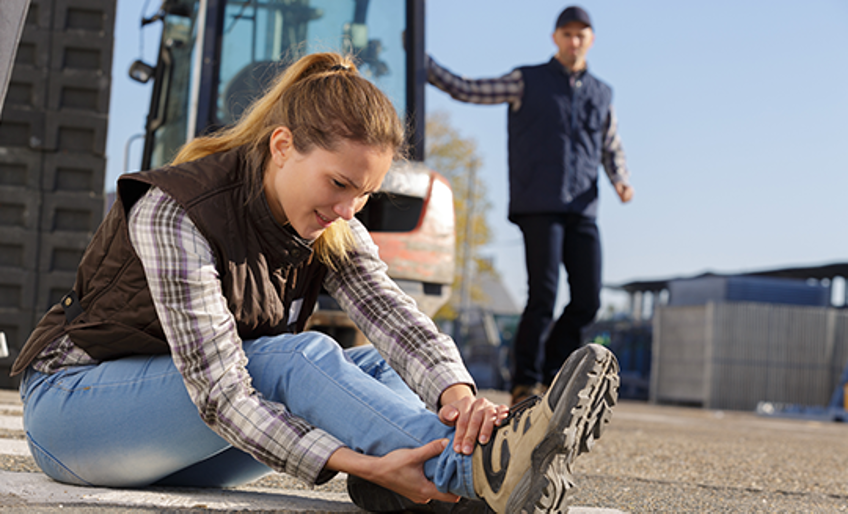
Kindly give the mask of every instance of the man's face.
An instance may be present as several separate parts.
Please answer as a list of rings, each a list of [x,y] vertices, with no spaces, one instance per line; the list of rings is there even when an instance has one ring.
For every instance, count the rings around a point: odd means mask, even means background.
[[[594,35],[591,27],[579,22],[574,21],[556,29],[553,35],[553,39],[558,49],[557,55],[557,59],[569,68],[581,68],[585,66],[586,56],[594,41]]]

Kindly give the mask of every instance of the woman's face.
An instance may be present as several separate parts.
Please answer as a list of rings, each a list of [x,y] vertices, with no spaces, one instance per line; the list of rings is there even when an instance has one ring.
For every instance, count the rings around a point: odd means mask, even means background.
[[[270,140],[271,154],[264,180],[264,191],[274,217],[282,224],[289,222],[300,237],[313,241],[337,219],[350,220],[365,204],[370,194],[379,188],[393,160],[393,153],[388,150],[373,147],[344,139],[333,152],[317,147],[304,155],[293,148],[291,131],[285,127],[279,127],[273,133]]]

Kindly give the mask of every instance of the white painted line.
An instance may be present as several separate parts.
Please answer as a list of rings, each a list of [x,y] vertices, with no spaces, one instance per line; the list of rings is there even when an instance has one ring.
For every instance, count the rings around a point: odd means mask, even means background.
[[[160,508],[200,508],[204,510],[277,511],[284,507],[294,512],[311,511],[346,513],[362,512],[353,505],[346,493],[318,493],[298,490],[295,494],[281,494],[295,492],[265,489],[245,490],[187,489],[173,489],[155,488],[139,490],[81,487],[58,483],[39,473],[20,473],[0,471],[0,495],[11,495],[28,504],[66,504],[111,505]]]
[[[20,406],[21,404],[20,393],[18,390],[10,389],[0,389],[0,404],[12,404]]]
[[[6,416],[0,415],[0,429],[9,430],[23,430],[23,421],[21,417],[17,416]]]
[[[30,456],[30,452],[26,441],[22,439],[8,439],[0,438],[0,454],[4,455],[25,456]]]
[[[699,425],[703,423],[703,420],[696,418],[682,418],[669,415],[646,413],[618,412],[613,412],[613,419],[625,419],[633,421],[660,423],[676,425]]]

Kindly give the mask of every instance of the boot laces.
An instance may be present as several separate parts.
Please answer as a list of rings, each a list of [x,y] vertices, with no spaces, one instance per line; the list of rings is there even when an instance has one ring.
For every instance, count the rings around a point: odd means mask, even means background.
[[[534,406],[543,399],[537,395],[532,395],[511,407],[508,416],[500,423],[499,427],[504,427],[511,423],[515,428],[520,421],[525,412],[529,412]]]

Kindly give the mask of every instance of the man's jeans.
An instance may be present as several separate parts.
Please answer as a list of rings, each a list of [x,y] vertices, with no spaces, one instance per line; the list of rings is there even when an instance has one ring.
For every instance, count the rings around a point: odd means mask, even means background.
[[[593,321],[600,306],[601,276],[601,252],[599,232],[594,218],[573,214],[536,214],[515,216],[515,223],[521,228],[525,243],[525,255],[528,278],[528,299],[514,341],[513,385],[531,385],[539,381],[549,386],[567,357],[581,346],[582,329]],[[551,325],[558,289],[561,263],[565,268],[569,286],[570,299],[561,316]],[[540,360],[540,351],[543,346],[545,352]]]
[[[154,484],[220,488],[249,482],[273,471],[247,454],[235,448],[205,425],[188,395],[181,376],[168,355],[126,357],[92,366],[74,367],[48,376],[28,368],[21,386],[27,440],[35,461],[50,478],[71,484],[122,487],[140,487]],[[452,440],[440,456],[425,462],[424,473],[439,489],[474,499],[471,458],[454,452],[452,441],[455,430],[442,424],[370,345],[343,350],[332,339],[315,331],[296,335],[289,334],[243,342],[254,387],[267,399],[283,403],[292,412],[341,440],[346,446],[369,455],[381,456],[396,449],[418,447],[441,437]]]

